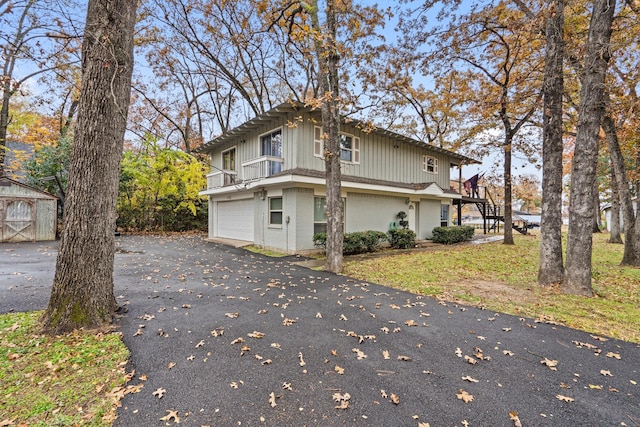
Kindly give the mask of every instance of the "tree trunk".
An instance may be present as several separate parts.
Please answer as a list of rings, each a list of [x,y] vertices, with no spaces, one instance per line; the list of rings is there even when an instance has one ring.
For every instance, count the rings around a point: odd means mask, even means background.
[[[43,318],[44,331],[53,334],[60,334],[79,328],[90,328],[109,323],[117,306],[113,290],[114,237],[119,170],[128,110],[133,62],[133,39],[137,2],[126,0],[89,0],[82,52],[82,87],[70,167],[66,209],[64,215],[63,229],[50,301]]]
[[[562,101],[564,84],[563,79],[564,33],[564,0],[547,0],[546,33],[546,53],[545,74],[543,87],[544,97],[543,132],[543,180],[542,185],[543,191],[540,239],[540,255],[538,275],[538,284],[545,286],[562,282],[564,270],[562,252],[562,172],[563,132]]]
[[[563,291],[572,294],[592,296],[591,272],[593,205],[596,188],[596,176],[599,134],[601,121],[604,111],[604,87],[608,61],[610,57],[609,46],[615,4],[615,0],[596,0],[594,3],[586,49],[585,62],[580,98],[579,116],[572,171],[570,199],[570,211],[566,266],[563,284]]]
[[[620,221],[620,191],[619,193],[617,182],[613,165],[611,165],[611,189],[612,193],[610,215],[608,225],[610,232],[610,236],[607,243],[616,244],[622,244]]]
[[[7,79],[3,86],[3,93],[2,106],[0,110],[0,177],[5,176],[5,164],[7,145],[7,130],[9,118],[9,101],[11,96],[10,79]]]
[[[593,215],[593,222],[592,233],[600,233],[601,231],[600,205],[600,200],[598,188],[596,182],[596,186],[594,190]]]
[[[313,27],[317,32],[315,47],[320,72],[319,76],[322,100],[322,121],[324,137],[324,153],[326,173],[327,231],[325,270],[337,273],[342,272],[343,256],[343,216],[341,194],[340,134],[339,127],[340,123],[338,73],[339,53],[336,38],[337,31],[335,1],[328,0],[326,6],[326,28],[323,32],[319,22],[318,11],[318,2],[314,1],[310,10]]]
[[[504,239],[503,244],[512,245],[514,244],[512,223],[513,225],[512,206],[512,175],[511,171],[512,167],[512,136],[509,129],[505,129],[504,161]]]
[[[622,209],[624,221],[624,231],[625,235],[623,260],[622,258],[621,265],[640,266],[640,233],[638,233],[639,227],[637,223],[638,215],[634,212],[629,183],[627,176],[623,157],[620,148],[615,125],[613,118],[608,113],[603,117],[602,126],[604,130],[610,154],[613,173],[615,174],[615,181]]]

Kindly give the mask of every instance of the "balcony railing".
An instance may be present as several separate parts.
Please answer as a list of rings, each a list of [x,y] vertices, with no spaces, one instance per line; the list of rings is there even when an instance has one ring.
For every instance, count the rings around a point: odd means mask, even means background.
[[[269,156],[263,156],[249,161],[242,164],[242,173],[243,181],[251,181],[275,175],[283,170],[284,162],[284,158]]]
[[[230,185],[237,183],[237,172],[232,170],[218,170],[207,174],[207,182],[208,188],[217,188]]]

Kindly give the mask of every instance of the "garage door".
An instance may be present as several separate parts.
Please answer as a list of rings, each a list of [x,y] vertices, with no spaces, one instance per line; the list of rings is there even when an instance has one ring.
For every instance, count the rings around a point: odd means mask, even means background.
[[[254,203],[253,199],[247,199],[243,200],[218,202],[217,207],[218,218],[217,223],[218,237],[228,238],[249,241],[253,242],[254,238]]]

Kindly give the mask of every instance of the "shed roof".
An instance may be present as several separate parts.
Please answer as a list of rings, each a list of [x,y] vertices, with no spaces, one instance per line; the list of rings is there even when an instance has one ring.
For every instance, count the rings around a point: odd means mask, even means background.
[[[33,187],[12,179],[5,176],[1,176],[0,179],[0,197],[17,196],[5,189],[16,186],[19,187],[27,192],[32,194],[32,197],[42,199],[48,199],[57,200],[57,197],[41,190],[37,188]]]

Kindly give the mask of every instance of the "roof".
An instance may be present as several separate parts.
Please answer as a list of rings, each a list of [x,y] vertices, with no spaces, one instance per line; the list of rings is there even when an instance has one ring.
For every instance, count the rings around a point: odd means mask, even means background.
[[[0,187],[8,187],[14,185],[18,186],[38,194],[42,198],[47,198],[55,200],[59,199],[57,197],[39,189],[25,184],[7,177],[3,175],[0,179]],[[2,194],[0,190],[0,195],[7,196]]]
[[[293,103],[287,102],[279,105],[266,112],[259,115],[211,140],[194,151],[199,152],[210,152],[217,147],[230,141],[252,130],[260,127],[264,124],[270,122],[275,118],[288,113],[297,112],[310,112],[321,113],[318,109],[311,108],[302,103]],[[366,132],[388,137],[400,142],[420,147],[427,148],[434,152],[445,154],[452,158],[460,161],[460,163],[473,164],[482,164],[477,160],[427,143],[419,140],[408,137],[392,131],[372,126],[368,123],[359,120],[342,117],[342,124],[354,125],[362,129],[366,129]]]

